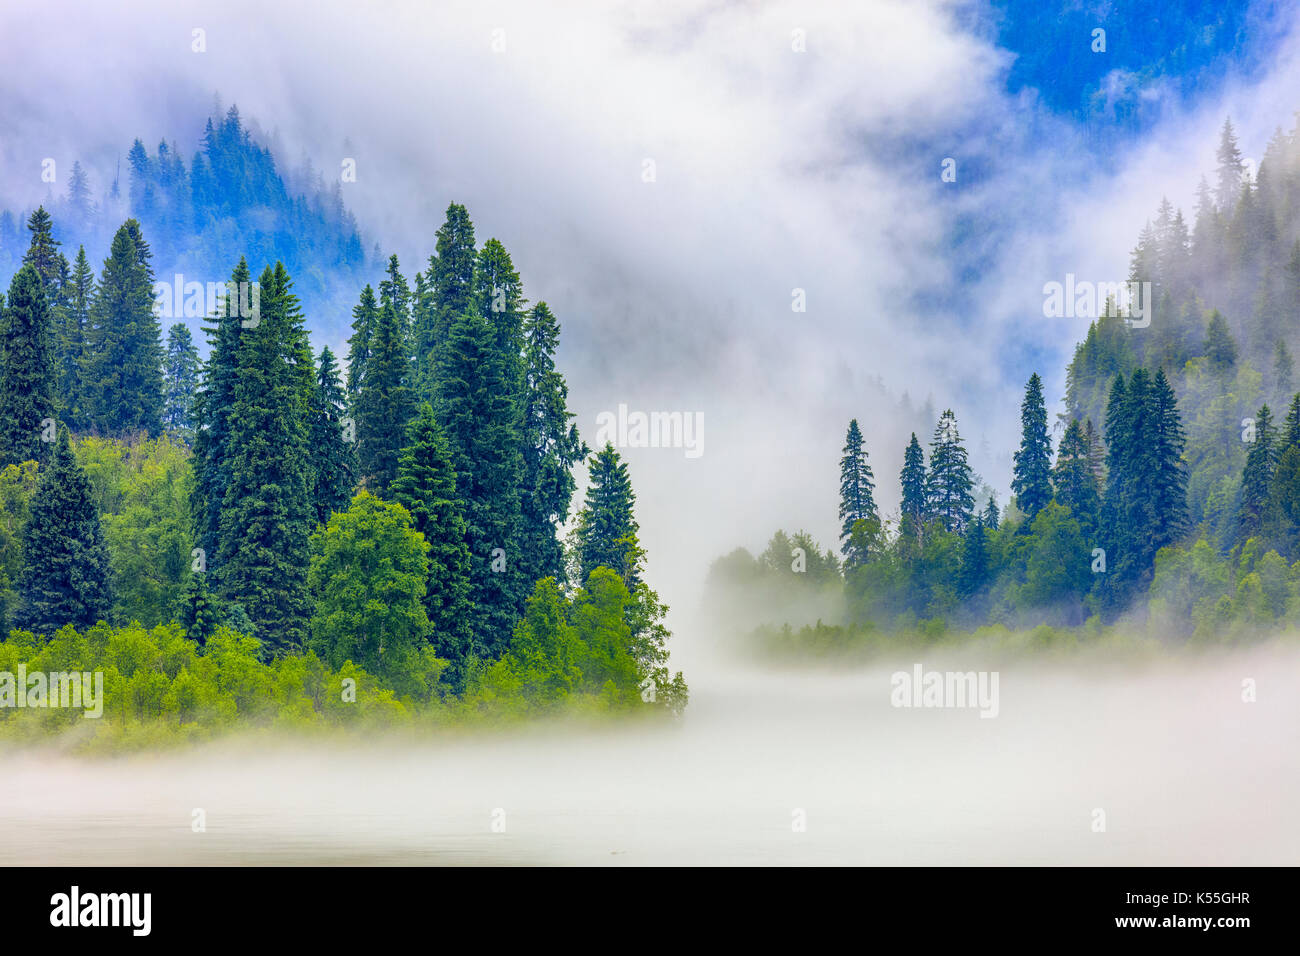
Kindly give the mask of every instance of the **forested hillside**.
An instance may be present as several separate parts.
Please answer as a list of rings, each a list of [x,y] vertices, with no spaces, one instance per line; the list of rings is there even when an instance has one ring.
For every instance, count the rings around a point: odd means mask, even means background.
[[[1020,411],[1021,442],[1013,457],[1012,497],[1003,514],[992,496],[979,496],[954,412],[943,412],[926,449],[913,434],[899,479],[902,505],[895,516],[881,516],[874,499],[876,480],[857,420],[850,422],[842,455],[839,557],[807,538],[778,532],[761,559],[740,550],[714,563],[710,592],[725,605],[757,599],[771,625],[823,618],[797,636],[786,630],[780,641],[830,647],[881,632],[937,635],[952,628],[1108,625],[1121,620],[1162,638],[1225,640],[1300,621],[1300,394],[1295,393],[1293,359],[1300,337],[1300,132],[1276,132],[1253,175],[1243,160],[1230,121],[1224,121],[1213,178],[1204,179],[1191,217],[1162,199],[1132,251],[1130,281],[1151,283],[1151,323],[1134,322],[1111,299],[1073,354],[1061,413],[1051,417],[1039,375],[1029,377]]]
[[[0,603],[8,640],[0,644],[0,670],[22,663],[107,671],[116,722],[192,730],[248,719],[297,723],[422,713],[538,713],[572,705],[595,709],[683,708],[686,684],[667,670],[665,608],[646,581],[628,467],[611,445],[591,455],[588,493],[566,543],[577,467],[589,454],[567,408],[568,385],[554,364],[561,326],[547,303],[529,303],[508,252],[495,238],[478,245],[466,208],[452,204],[424,268],[409,281],[395,255],[376,285],[357,290],[347,360],[313,348],[290,268],[282,260],[254,269],[252,255],[228,264],[229,290],[207,322],[208,360],[203,361],[183,322],[164,329],[155,310],[153,245],[139,219],[129,218],[115,232],[97,272],[84,245],[70,258],[43,206],[27,218],[27,247],[0,303]],[[225,193],[231,174],[208,159],[230,155],[217,146],[192,168],[188,187],[154,192],[142,174],[138,199],[161,215],[184,214],[164,241],[182,240],[185,218],[254,201]],[[368,707],[340,708],[331,694],[344,678],[372,692]],[[239,134],[234,111],[213,143]],[[233,155],[266,159],[244,140]],[[276,182],[268,159],[262,185]],[[23,721],[6,708],[0,722]]]
[[[185,141],[198,143],[187,159],[180,142],[161,140],[152,150],[138,139],[125,149],[113,168],[91,172],[76,160],[66,169],[56,165],[49,172],[49,193],[43,205],[53,216],[56,237],[68,248],[107,249],[118,226],[127,219],[136,219],[149,239],[156,273],[168,283],[178,271],[189,281],[209,281],[225,275],[241,255],[256,263],[281,261],[295,280],[299,294],[315,307],[352,295],[368,263],[356,220],[344,204],[339,181],[329,189],[309,164],[292,171],[282,168],[259,132],[245,124],[235,106],[197,123]],[[29,239],[25,225],[30,213],[5,209],[0,196],[0,275],[11,276],[24,259]]]

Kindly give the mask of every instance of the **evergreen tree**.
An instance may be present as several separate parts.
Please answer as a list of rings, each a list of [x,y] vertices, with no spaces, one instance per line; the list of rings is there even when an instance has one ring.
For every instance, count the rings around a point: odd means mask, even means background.
[[[589,460],[589,483],[583,509],[579,512],[576,533],[579,570],[583,581],[598,567],[604,566],[622,574],[627,561],[629,541],[634,543],[639,527],[634,515],[635,497],[626,465],[610,442]]]
[[[1187,470],[1183,456],[1186,440],[1175,395],[1162,369],[1158,369],[1149,390],[1151,434],[1150,444],[1153,463],[1153,476],[1150,487],[1154,512],[1150,538],[1153,551],[1177,541],[1185,533],[1188,523],[1187,500]]]
[[[1091,459],[1092,453],[1085,430],[1078,419],[1072,419],[1061,440],[1053,475],[1056,489],[1055,499],[1069,510],[1086,536],[1094,533],[1098,529],[1100,500],[1098,483]]]
[[[176,323],[169,328],[163,376],[164,380],[164,395],[163,428],[189,440],[193,432],[193,421],[191,411],[198,384],[200,360],[189,329],[183,323]]]
[[[438,375],[439,390],[435,413],[446,434],[456,468],[456,487],[465,505],[468,544],[471,555],[471,599],[478,609],[479,643],[494,658],[506,644],[524,599],[520,561],[522,455],[520,449],[520,424],[507,373],[508,364],[496,345],[494,330],[485,318],[471,310],[459,316],[442,351]]]
[[[568,386],[556,368],[554,358],[560,333],[559,324],[545,303],[539,303],[529,312],[525,328],[524,399],[522,419],[521,538],[521,560],[525,582],[534,582],[548,576],[564,582],[566,561],[555,529],[567,522],[576,484],[572,469],[589,451],[580,438],[567,407]]]
[[[235,402],[235,390],[238,377],[242,321],[235,297],[227,297],[219,306],[212,325],[204,328],[209,340],[210,350],[192,412],[195,423],[194,461],[195,489],[191,502],[198,545],[209,555],[215,556],[219,548],[221,510],[230,476],[229,462],[234,450],[231,445],[231,416]],[[231,276],[230,287],[234,289],[247,288],[252,277],[246,260],[242,256]]]
[[[312,390],[312,359],[292,283],[282,263],[265,270],[261,279],[260,322],[254,327],[241,330],[233,404],[229,417],[228,480],[221,509],[218,572],[224,598],[243,607],[275,657],[301,649],[306,643],[310,610],[307,589],[308,541],[315,515],[308,497],[312,478],[307,444],[310,394]]]
[[[927,512],[926,491],[926,471],[923,451],[913,431],[904,455],[904,462],[900,475],[901,492],[900,517],[902,531],[905,535],[914,536],[921,532]]]
[[[1300,446],[1300,392],[1292,398],[1279,438],[1279,444],[1278,451],[1279,455],[1289,447]]]
[[[110,255],[106,261],[94,304],[83,377],[87,423],[100,433],[119,435],[142,431],[154,436],[160,432],[163,406],[162,364],[163,354],[160,325],[153,311],[151,253],[141,234],[138,221],[129,219],[115,234]]]
[[[1212,369],[1221,374],[1225,374],[1234,368],[1237,360],[1237,347],[1224,318],[1218,310],[1214,310],[1208,322],[1204,347],[1204,352]]]
[[[207,586],[204,573],[193,573],[188,581],[182,594],[177,620],[185,630],[187,637],[204,647],[221,622],[219,610],[214,597]]]
[[[497,239],[489,239],[477,256],[474,274],[476,308],[493,325],[497,349],[503,357],[507,379],[511,384],[517,404],[522,412],[525,403],[524,328],[524,307],[527,301],[523,298],[520,278],[505,247]]]
[[[379,322],[379,310],[372,287],[368,284],[362,291],[359,303],[353,310],[353,334],[349,339],[347,386],[348,394],[354,398],[359,395],[367,363],[371,354],[372,340]]]
[[[1021,409],[1022,438],[1019,450],[1014,454],[1014,474],[1012,486],[1017,506],[1027,519],[1022,526],[1026,530],[1038,512],[1052,499],[1051,469],[1051,444],[1047,427],[1047,417],[1041,380],[1035,372],[1028,381]]]
[[[1276,464],[1277,450],[1270,408],[1265,404],[1256,412],[1254,441],[1251,445],[1243,472],[1236,517],[1238,539],[1243,541],[1259,533],[1268,501],[1270,488]]]
[[[982,590],[988,581],[990,564],[984,520],[982,517],[973,521],[963,540],[961,562],[958,580],[958,588],[963,597],[969,598]]]
[[[19,587],[21,598],[15,617],[15,627],[48,636],[68,623],[84,629],[107,617],[112,605],[109,556],[106,549],[91,485],[72,454],[67,429],[61,427],[48,467],[40,476],[23,537],[23,565]]]
[[[840,463],[840,499],[839,516],[841,524],[840,538],[846,563],[856,565],[865,559],[865,555],[850,554],[854,525],[859,521],[878,521],[873,495],[874,489],[873,473],[867,461],[867,454],[863,447],[863,438],[857,419],[852,419],[849,425]]]
[[[999,510],[995,496],[990,495],[985,508],[981,516],[981,523],[989,530],[997,530],[999,526]]]
[[[81,378],[81,370],[85,362],[87,333],[91,323],[91,312],[95,296],[95,278],[83,245],[78,251],[71,274],[63,327],[60,331],[57,344],[57,395],[61,398],[64,420],[74,429],[83,427],[83,404]]]
[[[474,229],[465,206],[452,203],[447,209],[445,222],[436,233],[436,252],[430,257],[426,277],[428,298],[418,305],[415,326],[415,349],[418,363],[417,375],[421,397],[436,396],[439,390],[438,379],[443,362],[442,350],[449,344],[453,326],[460,316],[473,308],[475,297],[474,283],[476,259]]]
[[[1240,194],[1242,182],[1245,172],[1245,166],[1230,119],[1226,117],[1220,136],[1220,142],[1217,153],[1218,164],[1217,173],[1217,201],[1219,209],[1226,214],[1231,212]]]
[[[1273,376],[1273,393],[1280,400],[1291,392],[1294,368],[1292,358],[1284,341],[1279,338],[1276,343],[1274,353]]]
[[[382,495],[396,475],[399,455],[406,439],[406,428],[415,411],[414,398],[410,386],[409,332],[405,309],[404,282],[397,286],[391,278],[384,285],[383,299],[354,410],[359,440],[358,455],[360,471],[368,487]],[[396,270],[396,256],[390,260],[390,269]]]
[[[429,568],[425,605],[433,629],[432,640],[438,656],[451,662],[450,683],[458,688],[463,685],[468,657],[485,655],[472,645],[470,590],[470,553],[467,546],[463,504],[458,494],[450,447],[429,403],[424,403],[408,428],[408,444],[401,452],[397,476],[390,488],[392,499],[405,507],[412,517],[412,525],[429,544]]]
[[[41,440],[48,435],[47,426],[54,412],[54,370],[50,355],[49,306],[39,275],[33,265],[27,264],[18,271],[11,282],[7,303],[0,312],[0,457],[0,466],[30,460],[44,460],[48,446]]]
[[[971,519],[974,505],[972,493],[973,482],[965,448],[958,433],[954,413],[948,408],[941,416],[931,443],[930,468],[926,478],[926,501],[927,517],[938,521],[946,531],[962,532]]]
[[[344,433],[342,421],[345,403],[345,398],[334,356],[328,347],[322,347],[312,398],[309,434],[313,481],[311,495],[317,524],[326,524],[333,512],[347,510],[355,482],[356,466],[353,445]]]
[[[42,205],[29,218],[27,227],[31,234],[30,245],[22,260],[23,265],[32,265],[39,275],[49,306],[54,309],[62,301],[61,277],[67,269],[67,262],[58,248],[61,243],[52,236],[52,219]]]

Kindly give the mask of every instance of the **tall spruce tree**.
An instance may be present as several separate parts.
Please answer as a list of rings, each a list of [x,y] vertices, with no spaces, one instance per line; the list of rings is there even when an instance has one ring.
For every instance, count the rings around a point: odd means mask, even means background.
[[[188,327],[181,323],[175,323],[169,328],[163,373],[164,389],[163,427],[188,441],[192,439],[193,425],[192,407],[198,384],[200,360]]]
[[[309,497],[312,475],[307,444],[312,388],[312,358],[293,285],[281,262],[265,270],[261,279],[260,317],[256,327],[241,329],[233,405],[229,416],[228,479],[221,511],[218,574],[224,597],[244,608],[273,657],[302,649],[307,641],[310,615],[307,581],[309,542],[314,513]]]
[[[1027,532],[1033,518],[1052,499],[1051,464],[1051,443],[1047,426],[1047,416],[1041,379],[1035,372],[1028,381],[1021,409],[1022,436],[1019,450],[1015,453],[1012,489],[1016,496],[1016,505],[1026,518],[1021,527]]]
[[[909,536],[918,535],[922,530],[927,514],[926,485],[926,474],[924,454],[917,437],[913,431],[904,455],[904,462],[900,475],[901,492],[900,519],[902,533]]]
[[[974,505],[972,492],[973,482],[966,451],[956,425],[955,414],[949,409],[943,412],[936,427],[931,445],[930,466],[926,479],[926,498],[927,516],[939,522],[947,531],[962,532],[971,519]]]
[[[1056,490],[1055,497],[1058,502],[1068,508],[1086,535],[1091,535],[1098,529],[1100,517],[1100,495],[1097,479],[1092,466],[1091,453],[1086,432],[1078,419],[1072,419],[1067,427],[1060,444],[1053,476]]]
[[[434,413],[446,433],[456,469],[456,486],[465,505],[468,544],[471,554],[471,598],[478,611],[479,645],[496,657],[505,646],[526,595],[521,573],[521,523],[520,484],[523,466],[520,445],[520,423],[508,376],[509,361],[497,348],[494,328],[473,308],[458,317],[440,354],[438,401]]]
[[[576,483],[572,469],[589,451],[581,439],[567,406],[568,387],[554,360],[560,333],[559,324],[545,303],[538,303],[529,313],[525,324],[524,401],[521,428],[522,467],[521,490],[521,559],[525,584],[550,576],[562,582],[565,577],[564,553],[556,530],[568,520]]]
[[[365,369],[371,353],[373,337],[378,324],[379,310],[373,288],[368,284],[362,291],[359,303],[353,310],[352,335],[349,339],[348,370],[346,383],[348,393],[354,400],[359,393],[364,377]]]
[[[1149,391],[1152,465],[1154,476],[1151,487],[1154,514],[1150,537],[1153,551],[1178,541],[1188,528],[1187,488],[1188,478],[1184,454],[1186,439],[1175,394],[1162,369],[1157,369]]]
[[[1214,310],[1208,320],[1204,348],[1204,352],[1211,368],[1218,373],[1225,374],[1233,370],[1237,360],[1237,347],[1223,316],[1218,310]]]
[[[382,284],[382,300],[360,388],[353,409],[357,427],[359,469],[369,489],[382,496],[396,475],[399,455],[405,444],[407,426],[415,412],[415,397],[410,387],[411,365],[409,349],[410,340],[405,283],[397,272],[397,281],[391,277],[398,267],[395,255],[390,260],[390,278]]]
[[[220,301],[211,326],[204,327],[210,350],[192,412],[196,426],[193,459],[195,490],[190,499],[198,546],[214,558],[219,549],[221,511],[230,477],[229,463],[234,451],[231,444],[232,425],[230,419],[235,403],[235,390],[238,377],[242,322],[238,303],[233,296]],[[252,276],[246,260],[242,256],[231,275],[231,289],[247,288]]]
[[[103,538],[98,511],[90,482],[74,458],[66,428],[61,426],[48,466],[40,476],[23,535],[23,568],[19,581],[20,600],[15,617],[15,627],[47,636],[68,623],[84,629],[107,617],[112,606],[109,556]]]
[[[214,596],[208,588],[205,573],[193,573],[182,592],[177,616],[177,620],[185,630],[187,637],[203,647],[221,622],[221,615]]]
[[[1238,540],[1243,541],[1258,534],[1261,528],[1277,461],[1277,448],[1270,408],[1264,404],[1256,413],[1254,427],[1254,440],[1249,450],[1243,472],[1236,517],[1237,533]]]
[[[54,412],[54,369],[50,353],[49,310],[48,302],[38,271],[29,263],[18,270],[11,283],[7,300],[0,312],[0,466],[30,460],[43,461],[48,451],[49,428]]]
[[[445,223],[437,230],[435,252],[430,257],[426,276],[427,298],[417,306],[414,337],[418,365],[416,373],[420,398],[435,398],[439,392],[438,380],[443,362],[442,352],[449,342],[455,322],[475,305],[475,284],[476,246],[473,226],[465,206],[453,203],[448,206]]]
[[[116,233],[105,265],[92,311],[83,381],[88,425],[102,434],[118,435],[142,432],[157,436],[161,428],[163,404],[162,364],[163,352],[160,326],[153,309],[151,253],[136,220],[130,219]]]
[[[610,442],[589,460],[589,482],[584,505],[578,516],[576,532],[579,569],[584,582],[596,567],[607,567],[622,575],[632,553],[628,545],[634,546],[639,527],[634,515],[635,497],[627,467]]]
[[[63,326],[58,337],[56,362],[58,379],[57,394],[61,399],[64,420],[75,430],[84,427],[81,370],[85,362],[88,329],[91,323],[91,312],[95,296],[95,278],[83,245],[78,251],[71,273]]]
[[[398,473],[390,489],[392,499],[407,508],[414,526],[429,544],[429,567],[425,606],[433,630],[432,641],[438,656],[451,662],[449,681],[454,688],[462,686],[469,657],[486,657],[484,649],[473,647],[473,610],[470,600],[470,553],[467,545],[463,503],[458,495],[450,448],[429,403],[424,403],[408,429],[408,445],[401,451]]]
[[[309,433],[313,481],[311,495],[317,524],[326,524],[332,512],[346,510],[351,499],[357,469],[353,442],[345,435],[343,422],[345,397],[334,355],[328,347],[322,347],[312,399]]]
[[[856,565],[865,560],[865,555],[858,554],[852,546],[854,525],[859,521],[878,521],[874,497],[874,477],[863,446],[863,437],[856,417],[850,421],[840,464],[840,504],[839,509],[841,550],[846,560],[846,565]]]

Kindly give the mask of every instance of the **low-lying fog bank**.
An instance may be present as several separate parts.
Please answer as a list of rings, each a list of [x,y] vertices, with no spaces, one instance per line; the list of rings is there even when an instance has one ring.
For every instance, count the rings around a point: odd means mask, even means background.
[[[984,664],[957,653],[922,660],[923,672],[992,669],[980,687],[996,694],[996,717],[981,717],[981,707],[895,707],[890,698],[924,701],[890,675],[913,672],[912,658],[855,670],[783,673],[704,658],[693,661],[691,705],[678,725],[524,729],[441,741],[377,740],[363,746],[227,741],[188,751],[111,759],[70,757],[53,749],[0,751],[0,864],[574,863],[579,864],[1295,864],[1300,861],[1300,649],[1273,645],[1152,661],[1105,664],[1096,654]],[[1253,681],[1255,702],[1243,700],[1244,681]],[[193,829],[200,809],[205,831]]]

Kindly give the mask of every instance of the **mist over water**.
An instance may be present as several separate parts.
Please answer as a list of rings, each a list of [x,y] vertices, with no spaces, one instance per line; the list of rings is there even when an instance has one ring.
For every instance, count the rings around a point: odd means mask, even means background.
[[[389,738],[347,743],[229,739],[186,751],[116,758],[85,758],[50,749],[7,751],[0,783],[0,864],[597,864],[973,864],[1292,865],[1300,851],[1300,749],[1300,648],[1270,645],[1229,651],[1117,661],[1098,649],[1069,656],[996,660],[970,647],[923,659],[924,668],[999,671],[999,716],[982,720],[977,709],[903,709],[890,706],[890,675],[917,662],[913,657],[865,667],[782,673],[717,654],[692,657],[692,703],[678,724],[624,724],[598,728],[555,725],[441,738]],[[1256,681],[1258,702],[1242,702],[1242,680]],[[190,829],[195,807],[206,812],[206,833]],[[1105,810],[1106,833],[1091,829],[1095,808]],[[795,811],[802,811],[807,830],[794,832]]]

